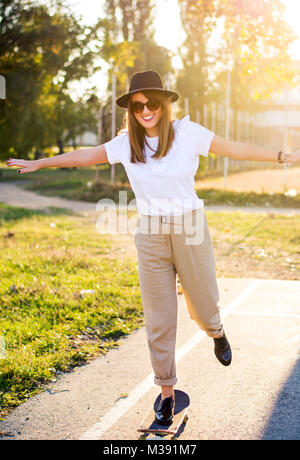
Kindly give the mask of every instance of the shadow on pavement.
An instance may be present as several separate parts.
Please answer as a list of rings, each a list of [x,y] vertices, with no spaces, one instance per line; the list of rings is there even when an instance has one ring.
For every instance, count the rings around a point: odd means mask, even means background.
[[[300,359],[298,359],[288,379],[282,388],[279,394],[269,420],[262,434],[261,440],[300,440]]]

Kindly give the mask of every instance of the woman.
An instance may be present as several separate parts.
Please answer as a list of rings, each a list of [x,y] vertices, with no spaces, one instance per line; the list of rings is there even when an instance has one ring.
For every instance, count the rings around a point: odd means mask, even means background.
[[[157,422],[169,424],[174,414],[174,386],[177,382],[175,360],[175,349],[177,318],[176,274],[178,274],[184,293],[190,315],[214,342],[214,351],[217,358],[224,366],[230,365],[232,357],[229,343],[225,335],[219,312],[219,294],[217,285],[214,256],[206,217],[203,211],[203,201],[199,199],[194,189],[194,176],[198,167],[199,155],[208,156],[209,152],[226,157],[242,160],[273,161],[295,163],[300,162],[300,150],[289,155],[246,144],[227,140],[198,124],[190,121],[189,115],[180,120],[172,120],[171,104],[179,98],[177,93],[165,90],[158,72],[151,70],[134,74],[131,80],[129,92],[116,100],[117,105],[126,109],[125,118],[126,128],[110,141],[94,148],[82,149],[49,158],[32,161],[9,159],[7,165],[20,167],[19,173],[33,172],[41,168],[85,166],[108,162],[112,164],[121,162],[124,166],[136,198],[139,221],[135,237],[138,260],[139,280],[151,361],[154,372],[154,382],[161,387],[161,401],[156,413]]]

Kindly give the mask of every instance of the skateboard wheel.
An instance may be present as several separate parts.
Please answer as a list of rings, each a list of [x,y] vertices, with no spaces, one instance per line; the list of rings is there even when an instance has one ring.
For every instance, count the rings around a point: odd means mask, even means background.
[[[139,435],[141,436],[137,439],[142,440],[146,440],[147,436],[145,435]]]

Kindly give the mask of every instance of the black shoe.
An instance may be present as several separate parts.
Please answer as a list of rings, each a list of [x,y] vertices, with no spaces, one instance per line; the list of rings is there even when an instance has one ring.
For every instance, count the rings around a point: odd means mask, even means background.
[[[214,338],[215,346],[215,347],[214,351],[217,358],[224,366],[229,366],[231,362],[232,358],[232,355],[230,345],[224,333],[222,337],[220,338]]]
[[[167,425],[171,423],[173,418],[174,413],[175,399],[174,397],[167,397],[160,401],[156,414],[155,418],[158,423],[163,425]]]

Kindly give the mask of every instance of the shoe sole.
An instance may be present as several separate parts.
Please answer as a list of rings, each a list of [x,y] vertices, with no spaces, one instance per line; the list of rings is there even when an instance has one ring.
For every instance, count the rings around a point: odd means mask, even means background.
[[[155,418],[155,420],[158,424],[166,426],[171,424],[173,420],[173,418],[169,421],[160,421]]]

